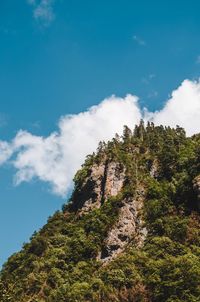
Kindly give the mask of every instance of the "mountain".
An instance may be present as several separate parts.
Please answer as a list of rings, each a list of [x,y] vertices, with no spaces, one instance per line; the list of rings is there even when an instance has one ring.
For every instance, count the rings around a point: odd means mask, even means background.
[[[145,126],[142,120],[140,124],[132,131],[125,126],[122,137],[116,136],[113,140],[107,143],[100,142],[97,152],[87,157],[82,167],[75,176],[74,181],[75,185],[73,193],[69,201],[49,219],[46,225],[32,236],[29,243],[25,244],[21,251],[11,256],[4,265],[0,275],[0,302],[142,302],[200,302],[200,140],[200,134],[190,137],[186,137],[184,129],[159,126],[149,123]]]

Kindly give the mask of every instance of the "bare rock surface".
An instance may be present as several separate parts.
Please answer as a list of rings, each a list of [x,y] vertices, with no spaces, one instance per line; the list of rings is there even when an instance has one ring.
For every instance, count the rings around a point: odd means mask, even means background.
[[[200,210],[200,175],[198,175],[193,181],[193,187],[197,194],[198,200],[198,207]]]
[[[159,172],[159,167],[158,160],[154,159],[154,161],[153,161],[151,166],[150,169],[150,176],[154,178],[158,178]]]
[[[123,204],[120,210],[118,221],[116,223],[110,231],[104,243],[104,247],[99,256],[99,258],[106,262],[111,260],[121,253],[129,242],[134,241],[138,248],[142,246],[147,233],[146,229],[143,225],[142,217],[141,212],[145,195],[142,188],[136,192],[135,198],[126,199],[121,203]]]
[[[89,175],[86,179],[82,187],[82,192],[86,192],[84,199],[82,195],[83,201],[82,205],[80,209],[80,213],[81,215],[95,208],[100,208],[103,203],[110,197],[115,196],[120,192],[123,186],[125,178],[125,169],[122,165],[118,163],[113,161],[108,161],[106,160],[102,163],[93,165]]]
[[[145,195],[145,189],[141,186],[137,185],[134,197],[128,197],[123,199],[121,208],[119,210],[119,215],[117,220],[110,230],[105,241],[102,249],[97,258],[105,263],[106,263],[114,258],[122,252],[130,242],[134,242],[137,247],[141,247],[142,246],[147,233],[146,229],[143,225],[143,223],[141,211],[143,206]],[[99,164],[95,163],[90,169],[88,175],[75,194],[74,199],[77,206],[77,214],[81,216],[86,214],[92,210],[99,208],[111,197],[115,197],[122,191],[126,178],[126,169],[122,164],[105,158]],[[156,163],[152,173],[156,175],[157,168]]]

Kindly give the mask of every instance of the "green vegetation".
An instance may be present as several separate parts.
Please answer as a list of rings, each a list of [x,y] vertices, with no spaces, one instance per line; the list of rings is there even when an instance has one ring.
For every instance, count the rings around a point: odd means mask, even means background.
[[[122,138],[116,137],[106,144],[100,143],[97,153],[87,157],[86,161],[81,170],[75,175],[75,189],[69,204],[63,206],[62,210],[55,213],[41,230],[33,235],[29,243],[25,244],[20,252],[10,257],[0,273],[0,302],[7,302],[175,302],[200,302],[200,221],[198,193],[194,186],[194,180],[200,173],[200,135],[196,135],[190,138],[186,137],[184,130],[179,127],[175,129],[161,126],[157,127],[150,123],[145,127],[142,121],[133,132],[125,126]],[[126,196],[134,196],[136,189],[141,185],[146,188],[146,196],[143,211],[143,216],[148,232],[143,248],[138,248],[133,242],[128,245],[125,251],[116,258],[105,265],[97,258],[102,248],[107,234],[117,220],[122,201]],[[84,215],[77,215],[79,197],[81,200],[81,188],[93,165],[101,162],[105,157],[109,160],[113,160],[126,167],[126,178],[123,189],[116,197],[106,200],[100,208],[91,211]]]

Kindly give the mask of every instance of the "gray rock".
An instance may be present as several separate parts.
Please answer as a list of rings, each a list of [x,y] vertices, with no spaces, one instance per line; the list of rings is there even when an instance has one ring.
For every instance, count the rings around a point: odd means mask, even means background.
[[[123,206],[121,207],[118,220],[110,231],[104,243],[104,247],[100,254],[99,254],[98,258],[106,262],[111,260],[121,253],[129,243],[133,241],[137,247],[141,247],[143,245],[147,232],[146,228],[143,225],[142,215],[141,211],[143,206],[144,197],[144,193],[143,189],[137,191],[135,198],[127,199],[123,200]]]
[[[197,194],[198,202],[198,207],[200,210],[200,175],[198,175],[193,181],[193,187]]]
[[[79,213],[81,215],[91,210],[96,208],[100,208],[103,203],[110,197],[116,196],[121,190],[123,186],[125,178],[125,169],[122,165],[118,163],[113,161],[108,161],[106,160],[98,165],[96,164],[92,166],[90,174],[86,179],[81,190],[82,192],[86,190],[88,194],[86,198],[81,206]]]
[[[98,259],[106,263],[114,258],[122,252],[130,242],[134,242],[137,247],[141,247],[143,245],[147,232],[146,228],[143,226],[142,211],[145,195],[145,191],[143,187],[138,184],[135,193],[134,197],[125,198],[122,202],[122,206],[119,210],[119,216],[117,221],[113,227],[110,230],[107,237],[104,242],[104,247],[98,256]],[[90,211],[100,207],[111,197],[115,197],[122,191],[126,177],[126,169],[121,163],[104,158],[101,163],[92,166],[87,177],[86,177],[84,182],[74,196],[75,197],[74,202],[78,207],[76,215],[81,216],[86,214]]]

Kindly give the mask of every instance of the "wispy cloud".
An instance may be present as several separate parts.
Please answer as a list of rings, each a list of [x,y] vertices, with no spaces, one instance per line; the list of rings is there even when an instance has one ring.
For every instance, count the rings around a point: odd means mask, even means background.
[[[200,64],[200,55],[198,55],[196,60],[196,64]]]
[[[27,0],[28,4],[32,6],[33,8],[33,16],[35,19],[36,20],[46,26],[48,25],[54,20],[55,16],[53,9],[53,6],[55,1],[53,0]]]
[[[99,141],[106,141],[114,137],[115,133],[122,133],[123,125],[133,128],[139,121],[142,117],[145,121],[150,120],[157,125],[163,124],[173,126],[179,125],[185,128],[188,135],[200,132],[200,125],[199,121],[200,113],[200,81],[195,81],[185,80],[176,90],[175,89],[161,111],[151,112],[144,108],[140,108],[137,96],[128,95],[124,98],[120,98],[113,96],[102,101],[99,105],[91,107],[87,111],[72,115],[67,115],[60,118],[57,130],[46,137],[35,135],[27,131],[20,130],[11,142],[0,141],[0,164],[8,162],[13,165],[16,170],[15,178],[15,184],[30,181],[34,178],[38,178],[41,181],[47,182],[51,186],[53,193],[64,196],[72,186],[72,181],[74,174],[83,162],[86,155],[95,151]]]
[[[149,83],[150,85],[150,82],[157,76],[153,73],[150,74],[146,76],[141,79],[141,82],[148,85]]]
[[[140,36],[135,35],[134,34],[133,39],[138,45],[142,46],[146,46],[146,41],[139,37]]]
[[[40,126],[40,121],[36,121],[30,124],[31,127],[36,129],[40,129],[41,125]]]
[[[158,91],[154,90],[152,90],[152,91],[148,93],[147,98],[154,98],[158,97]]]
[[[0,127],[3,127],[7,125],[8,120],[7,116],[3,113],[0,113]]]

